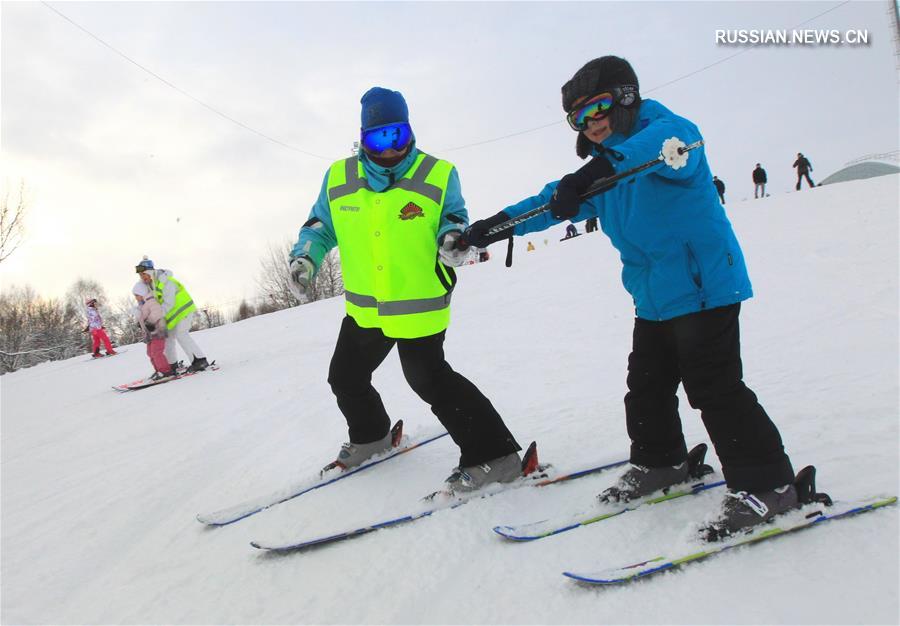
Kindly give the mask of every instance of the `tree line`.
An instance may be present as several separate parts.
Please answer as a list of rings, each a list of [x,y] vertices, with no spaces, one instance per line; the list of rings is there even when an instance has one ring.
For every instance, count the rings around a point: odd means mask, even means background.
[[[91,297],[96,298],[108,335],[115,346],[139,342],[144,338],[134,317],[135,299],[129,295],[111,301],[98,281],[79,277],[62,298],[42,298],[30,286],[5,288],[0,294],[0,375],[47,361],[64,359],[91,352],[90,334],[83,332],[86,326],[85,301]],[[287,242],[280,246],[270,245],[260,264],[257,286],[259,295],[250,302],[243,300],[229,317],[217,306],[199,306],[193,320],[192,331],[210,328],[260,315],[343,294],[344,290],[337,250],[332,250],[323,261],[308,295],[308,301],[301,303],[290,290],[288,268],[291,245]]]

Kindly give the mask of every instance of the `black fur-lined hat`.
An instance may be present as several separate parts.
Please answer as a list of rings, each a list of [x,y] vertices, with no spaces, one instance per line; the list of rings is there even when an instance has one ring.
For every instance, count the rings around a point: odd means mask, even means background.
[[[572,78],[561,88],[563,108],[567,113],[572,110],[577,100],[595,95],[606,90],[628,85],[635,88],[621,93],[620,98],[616,101],[610,114],[611,127],[616,132],[627,134],[633,125],[640,100],[638,77],[629,62],[621,57],[609,55],[591,60],[576,72]],[[585,158],[591,153],[592,143],[579,131],[576,143],[576,152],[581,159]]]

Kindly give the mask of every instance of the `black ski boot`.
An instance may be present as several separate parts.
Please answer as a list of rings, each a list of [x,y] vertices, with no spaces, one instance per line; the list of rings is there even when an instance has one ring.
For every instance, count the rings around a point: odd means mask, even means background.
[[[768,491],[752,493],[744,491],[735,492],[729,491],[724,502],[722,512],[716,521],[700,530],[701,536],[705,541],[713,542],[729,537],[737,533],[750,531],[756,526],[770,521],[778,515],[798,508],[805,504],[817,502],[830,506],[832,502],[827,494],[815,492],[815,467],[807,466],[798,473],[793,483]]]
[[[208,363],[206,358],[204,357],[199,358],[195,357],[190,365],[187,369],[188,372],[198,372],[203,371],[209,367],[209,363]]]
[[[678,465],[652,468],[633,464],[619,479],[615,485],[607,489],[597,496],[602,503],[620,502],[624,503],[661,491],[666,495],[672,486],[678,485],[704,476],[713,472],[712,468],[704,463],[705,455],[708,448],[707,444],[701,443],[696,446],[689,452],[687,460]]]

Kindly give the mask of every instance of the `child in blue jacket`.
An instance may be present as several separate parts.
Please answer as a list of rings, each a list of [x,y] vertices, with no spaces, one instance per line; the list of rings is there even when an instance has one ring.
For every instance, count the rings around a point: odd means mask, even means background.
[[[491,227],[547,203],[551,210],[515,226],[513,233],[520,236],[549,228],[563,220],[579,221],[595,217],[623,260],[622,281],[634,300],[636,311],[632,351],[629,357],[625,406],[632,465],[611,488],[600,494],[601,501],[626,501],[644,497],[690,479],[688,455],[678,411],[677,387],[682,383],[691,405],[702,412],[702,419],[721,462],[729,493],[719,519],[703,531],[712,540],[765,521],[799,504],[793,470],[777,429],[742,378],[738,320],[741,303],[753,294],[741,249],[711,182],[712,176],[702,147],[687,153],[687,162],[677,169],[662,164],[614,184],[585,202],[580,199],[594,181],[612,176],[658,157],[664,141],[675,136],[687,145],[702,139],[697,126],[653,100],[641,100],[637,76],[628,61],[611,55],[588,62],[562,88],[563,107],[570,125],[577,132],[576,151],[580,158],[592,157],[585,166],[492,217],[472,224],[463,236],[464,244],[482,247],[511,236],[509,230],[488,236]]]

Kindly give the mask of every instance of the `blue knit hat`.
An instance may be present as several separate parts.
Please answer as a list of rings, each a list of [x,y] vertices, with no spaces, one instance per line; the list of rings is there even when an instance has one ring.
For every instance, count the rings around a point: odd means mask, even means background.
[[[409,121],[407,105],[403,96],[399,92],[379,87],[372,87],[361,97],[361,127],[363,131],[388,124]]]
[[[137,274],[147,270],[154,270],[154,262],[145,255],[139,263],[137,264],[136,268]]]

